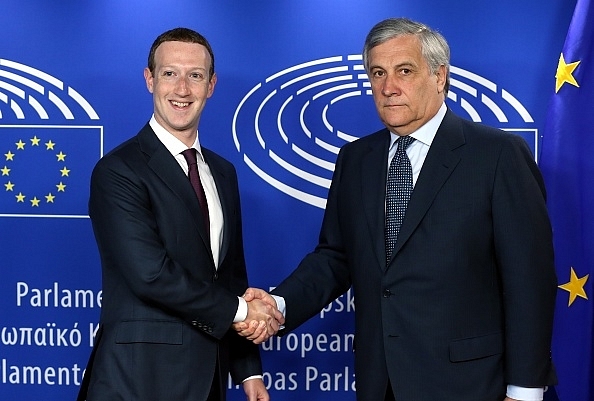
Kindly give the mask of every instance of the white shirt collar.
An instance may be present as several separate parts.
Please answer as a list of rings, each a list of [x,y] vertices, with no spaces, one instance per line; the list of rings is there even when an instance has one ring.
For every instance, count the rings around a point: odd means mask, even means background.
[[[431,146],[433,140],[442,121],[447,111],[447,107],[444,101],[435,116],[432,117],[429,121],[409,135],[419,141],[427,146]],[[391,132],[391,136],[390,147],[392,146],[399,136]]]
[[[187,146],[173,135],[170,133],[161,125],[156,121],[154,114],[153,114],[149,122],[149,124],[159,139],[174,157],[186,150]],[[192,147],[197,150],[199,157],[204,161],[201,150],[198,132],[196,138],[196,139]]]

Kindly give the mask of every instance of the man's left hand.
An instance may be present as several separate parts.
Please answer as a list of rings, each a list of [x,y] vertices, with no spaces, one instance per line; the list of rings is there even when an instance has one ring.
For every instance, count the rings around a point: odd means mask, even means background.
[[[243,382],[243,388],[246,395],[248,401],[269,401],[270,398],[262,379],[254,378],[255,379],[250,379]]]

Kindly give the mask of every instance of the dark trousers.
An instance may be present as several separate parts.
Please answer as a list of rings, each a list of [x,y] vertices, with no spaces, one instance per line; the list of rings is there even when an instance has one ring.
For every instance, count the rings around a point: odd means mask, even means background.
[[[386,390],[385,401],[395,401],[395,399],[391,385],[390,381],[388,381],[388,384]]]
[[[218,371],[218,362],[215,371],[215,373],[211,387],[211,388],[207,401],[220,401],[221,399],[220,388],[220,379]]]

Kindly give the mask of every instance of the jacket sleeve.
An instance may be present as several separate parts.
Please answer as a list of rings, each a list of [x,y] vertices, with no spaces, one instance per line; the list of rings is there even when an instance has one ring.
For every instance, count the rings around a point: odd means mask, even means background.
[[[545,202],[546,194],[541,174],[525,141],[518,136],[508,135],[509,139],[502,147],[495,177],[492,204],[495,250],[503,288],[505,323],[506,364],[505,371],[507,383],[520,386],[535,387],[554,384],[555,376],[551,360],[550,348],[557,281],[555,272],[552,239],[552,231]]]

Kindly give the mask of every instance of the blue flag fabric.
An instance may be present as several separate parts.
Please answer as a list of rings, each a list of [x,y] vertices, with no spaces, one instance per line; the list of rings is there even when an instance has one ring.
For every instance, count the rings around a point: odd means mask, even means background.
[[[594,269],[594,0],[578,0],[557,68],[555,91],[550,102],[543,139],[540,165],[547,185],[549,210],[553,226],[557,273],[559,283],[553,339],[553,360],[556,366],[559,380],[556,390],[559,401],[594,401],[594,339],[593,335],[594,305],[593,273]]]

